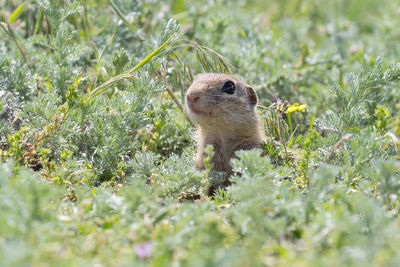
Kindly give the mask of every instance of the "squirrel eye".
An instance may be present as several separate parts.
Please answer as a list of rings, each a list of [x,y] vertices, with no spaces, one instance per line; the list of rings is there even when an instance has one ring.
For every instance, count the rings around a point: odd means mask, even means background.
[[[225,93],[229,94],[233,94],[235,91],[235,86],[233,82],[229,81],[227,81],[224,85],[221,90]]]

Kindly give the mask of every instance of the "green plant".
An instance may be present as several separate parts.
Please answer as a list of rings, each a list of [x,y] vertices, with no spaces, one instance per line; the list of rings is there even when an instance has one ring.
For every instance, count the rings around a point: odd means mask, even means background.
[[[398,7],[396,1],[351,0],[215,1],[108,0],[94,1],[72,0],[0,1],[0,266],[50,265],[77,266],[265,266],[398,266],[400,262],[399,191],[399,77]],[[210,186],[214,188],[226,178],[225,174],[213,172],[210,162],[212,148],[207,149],[205,170],[196,169],[194,160],[196,132],[192,124],[185,115],[185,93],[195,75],[204,71],[231,73],[243,79],[255,89],[259,98],[258,114],[265,128],[267,139],[260,149],[238,152],[231,162],[234,172],[230,185],[216,190],[212,198],[205,197]]]

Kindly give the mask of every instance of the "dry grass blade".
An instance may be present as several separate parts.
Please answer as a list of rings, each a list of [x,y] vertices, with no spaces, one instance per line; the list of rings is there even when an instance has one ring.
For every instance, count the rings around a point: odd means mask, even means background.
[[[103,92],[107,89],[111,87],[120,81],[124,79],[129,78],[135,77],[136,76],[131,74],[127,73],[129,74],[123,74],[116,76],[112,78],[106,82],[97,87],[91,92],[89,94],[86,98],[85,101],[86,102],[88,101],[99,94]]]
[[[109,2],[111,6],[114,11],[120,18],[130,30],[134,33],[138,32],[137,31],[135,27],[128,21],[119,9],[114,2],[115,1],[110,0]]]
[[[145,64],[161,50],[168,44],[175,35],[175,33],[173,33],[163,44],[151,53],[144,59],[140,62],[133,68],[129,71],[129,73],[133,73],[134,72],[138,69]]]
[[[182,104],[180,102],[174,93],[173,90],[168,83],[165,73],[164,71],[161,75],[160,75],[163,81],[166,85],[166,88],[168,93],[172,99],[178,107],[181,112],[185,115],[185,117],[191,125],[191,126],[195,126],[194,122],[192,121],[185,111]]]
[[[107,42],[106,45],[102,51],[99,57],[97,65],[95,71],[94,79],[91,88],[93,88],[97,81],[98,72],[99,72],[101,65],[103,56],[105,51],[112,41],[114,37],[114,35],[112,35]]]
[[[15,33],[9,22],[5,21],[4,23],[0,23],[0,27],[9,37],[11,39],[14,41],[24,60],[26,64],[30,67],[29,61],[25,51],[22,46],[19,42]]]
[[[140,62],[133,68],[127,73],[116,76],[112,78],[106,82],[97,87],[92,91],[87,96],[84,101],[86,102],[104,91],[123,79],[134,77],[136,75],[132,75],[132,73],[139,69],[141,67],[148,62],[152,58],[161,50],[166,46],[173,37],[175,34],[174,32],[161,46],[156,49]]]
[[[164,53],[181,48],[186,48],[186,50],[190,48],[194,50],[195,55],[198,61],[206,72],[216,72],[231,73],[235,67],[230,63],[220,54],[214,50],[208,47],[199,44],[192,40],[184,39],[175,42],[175,45],[168,48]],[[180,61],[176,54],[177,61]],[[178,63],[182,65],[181,61]]]
[[[352,134],[347,134],[343,136],[331,149],[328,155],[328,159],[330,159],[333,154],[336,151],[349,139],[352,137]]]
[[[96,78],[99,71],[101,64],[104,53],[107,48],[111,43],[114,37],[114,33],[109,39],[106,44],[99,57],[98,62],[96,67],[95,76]]]

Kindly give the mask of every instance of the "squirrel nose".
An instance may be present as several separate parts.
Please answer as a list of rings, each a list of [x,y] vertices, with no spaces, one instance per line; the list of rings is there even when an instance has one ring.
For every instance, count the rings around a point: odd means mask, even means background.
[[[197,94],[187,94],[187,96],[186,97],[188,102],[196,103],[200,98],[201,97]]]

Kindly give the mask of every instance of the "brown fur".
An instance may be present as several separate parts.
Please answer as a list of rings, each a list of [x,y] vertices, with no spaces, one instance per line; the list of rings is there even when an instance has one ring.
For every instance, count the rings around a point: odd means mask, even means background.
[[[236,151],[260,147],[261,143],[265,140],[265,136],[258,119],[255,110],[258,100],[256,93],[251,87],[239,79],[231,75],[215,73],[204,73],[196,76],[192,84],[185,95],[191,99],[197,98],[195,105],[186,101],[188,114],[198,126],[197,135],[197,140],[198,144],[196,158],[196,167],[200,169],[204,169],[204,159],[205,155],[204,150],[207,145],[211,144],[214,149],[214,155],[211,160],[214,170],[226,172],[228,176],[232,173],[232,169],[230,165],[230,159],[234,157]],[[235,85],[235,92],[231,95],[222,92],[221,89],[227,81],[232,81]]]

